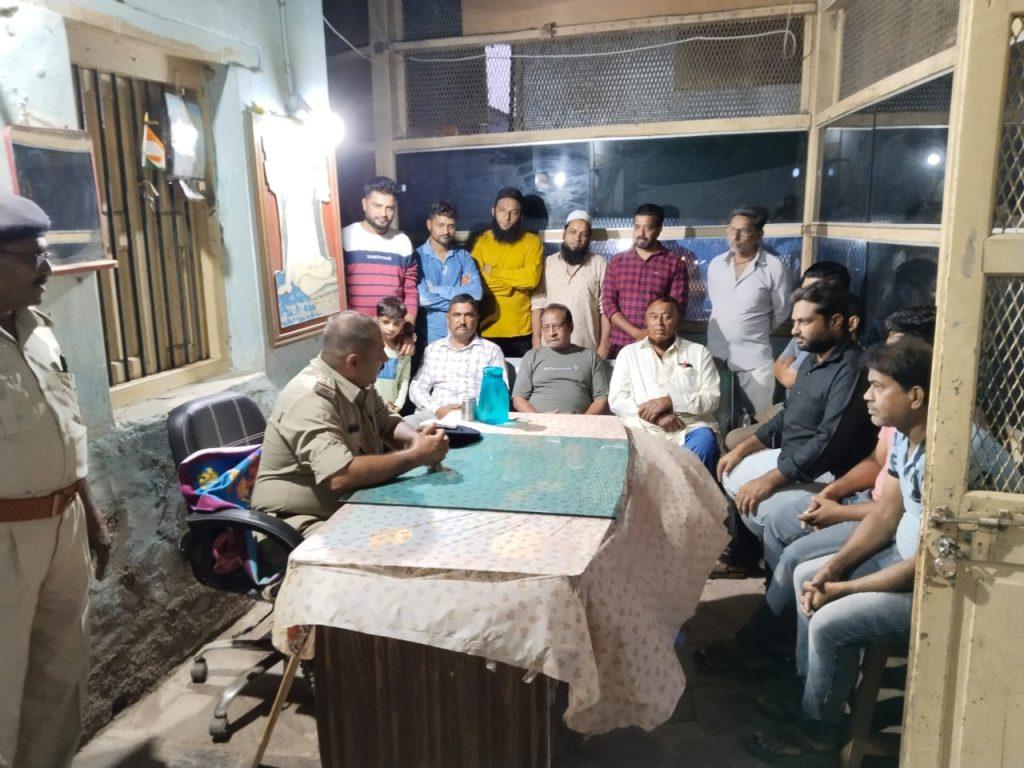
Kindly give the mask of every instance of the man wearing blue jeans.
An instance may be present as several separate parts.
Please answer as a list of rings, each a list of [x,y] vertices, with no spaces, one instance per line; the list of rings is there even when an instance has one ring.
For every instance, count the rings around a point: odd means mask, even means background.
[[[802,563],[793,573],[794,593],[799,605],[797,624],[797,675],[804,680],[800,718],[779,732],[754,734],[745,743],[752,752],[771,760],[837,749],[841,741],[846,703],[857,679],[861,649],[874,642],[908,641],[916,554],[920,533],[927,405],[932,347],[919,339],[907,337],[893,344],[874,348],[865,356],[869,385],[865,398],[873,422],[879,425],[890,423],[897,427],[889,462],[889,475],[881,497],[837,553]]]
[[[876,433],[870,426],[861,396],[866,385],[860,363],[862,351],[849,332],[850,296],[843,284],[827,279],[796,290],[793,296],[793,335],[800,349],[811,353],[801,366],[795,384],[781,412],[718,461],[717,473],[743,524],[760,540],[768,518],[788,518],[784,522],[799,525],[797,518],[815,494],[866,457],[874,446]]]

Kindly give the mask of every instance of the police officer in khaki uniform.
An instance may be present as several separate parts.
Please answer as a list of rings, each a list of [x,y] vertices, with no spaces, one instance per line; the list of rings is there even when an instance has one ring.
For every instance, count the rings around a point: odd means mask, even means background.
[[[79,411],[73,377],[67,369],[48,317],[32,307],[40,302],[51,271],[44,237],[50,220],[38,206],[24,198],[0,192],[0,740],[0,766],[16,768],[49,768],[69,765],[78,745],[88,666],[89,645],[87,611],[90,547],[94,553],[96,578],[103,578],[109,553],[110,537],[87,483],[86,430]]]
[[[390,410],[372,386],[380,369],[387,359],[380,330],[374,319],[348,310],[331,317],[325,328],[322,352],[286,385],[267,424],[259,470],[251,499],[252,507],[288,518],[289,523],[308,534],[310,525],[331,516],[351,491],[391,479],[415,467],[438,464],[447,453],[448,441],[442,430],[433,426],[417,431]],[[384,454],[385,446],[394,449]]]

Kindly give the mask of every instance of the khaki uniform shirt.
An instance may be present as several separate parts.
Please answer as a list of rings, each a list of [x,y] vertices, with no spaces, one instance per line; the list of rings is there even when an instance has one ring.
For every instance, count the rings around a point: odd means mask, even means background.
[[[330,367],[318,356],[287,384],[281,394],[266,428],[259,470],[251,501],[254,508],[282,515],[312,515],[322,518],[330,517],[341,503],[343,496],[324,485],[324,481],[344,468],[357,456],[382,454],[385,436],[390,436],[401,419],[391,411],[373,388],[361,389]]]
[[[73,375],[64,369],[60,349],[49,318],[34,308],[17,310],[15,317],[17,339],[0,328],[0,467],[0,498],[8,499],[46,496],[87,476],[86,428],[80,413]]]
[[[531,303],[533,310],[543,309],[548,303],[559,303],[568,307],[573,316],[574,326],[570,342],[581,347],[596,350],[600,341],[602,313],[601,303],[607,264],[606,258],[590,252],[582,264],[573,267],[564,261],[559,252],[548,256],[545,261],[543,277],[533,295]]]

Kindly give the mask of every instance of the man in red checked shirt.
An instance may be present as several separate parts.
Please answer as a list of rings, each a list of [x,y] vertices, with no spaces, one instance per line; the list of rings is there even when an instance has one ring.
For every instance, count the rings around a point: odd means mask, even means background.
[[[633,235],[634,248],[615,255],[609,263],[605,279],[603,298],[603,311],[611,323],[610,358],[615,358],[623,346],[644,339],[647,335],[645,324],[645,309],[653,299],[660,296],[671,296],[679,303],[681,317],[685,316],[688,294],[688,278],[687,265],[680,254],[667,250],[658,240],[664,220],[664,211],[659,205],[647,203],[638,207],[634,215]]]

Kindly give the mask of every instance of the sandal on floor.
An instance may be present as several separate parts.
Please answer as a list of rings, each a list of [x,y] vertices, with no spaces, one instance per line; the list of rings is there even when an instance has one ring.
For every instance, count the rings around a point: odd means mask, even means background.
[[[711,571],[708,577],[710,579],[743,579],[747,577],[747,567],[731,564],[725,561],[719,560]]]
[[[757,695],[753,699],[753,706],[758,714],[779,725],[789,725],[800,718],[800,705],[796,696],[779,693],[766,693]]]
[[[742,739],[743,746],[751,753],[771,763],[789,766],[820,766],[824,757],[837,754],[839,749],[839,729],[809,728],[806,723],[794,723],[775,733],[761,732],[750,735]]]

